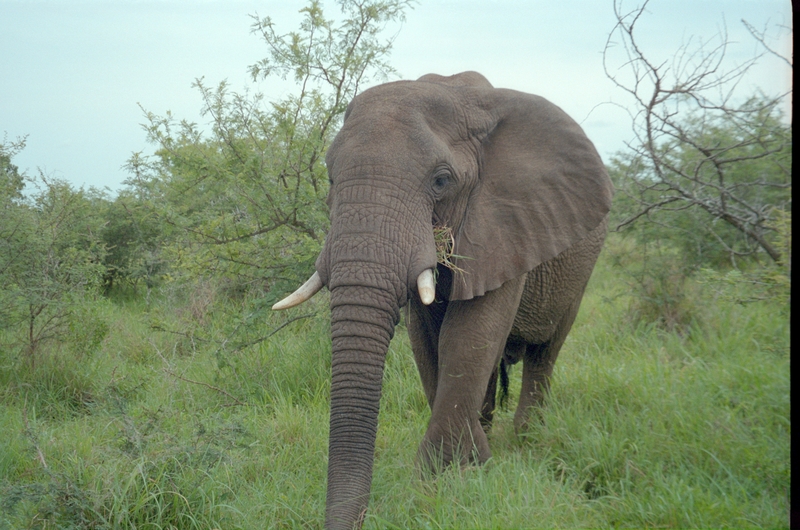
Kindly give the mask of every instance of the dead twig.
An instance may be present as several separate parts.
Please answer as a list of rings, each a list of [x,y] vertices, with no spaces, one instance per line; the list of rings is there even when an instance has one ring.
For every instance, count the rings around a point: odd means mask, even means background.
[[[159,357],[161,358],[165,365],[164,372],[169,375],[175,378],[185,382],[205,387],[224,395],[230,399],[233,400],[236,405],[242,406],[247,405],[228,392],[216,386],[203,382],[190,379],[176,373],[171,367],[169,363],[158,348],[151,342],[151,344]]]
[[[31,428],[28,421],[27,412],[27,407],[23,407],[23,420],[25,429],[24,434],[29,440],[32,444],[36,452],[37,459],[45,470],[48,470],[48,466],[43,453],[38,443],[37,438],[35,434]]]
[[[200,385],[220,393],[226,396],[235,402],[235,404],[240,406],[244,406],[247,404],[241,401],[226,391],[222,389],[204,382],[192,380],[193,379],[186,378],[173,372],[172,370],[165,368],[164,372],[180,380],[193,384]]]
[[[290,324],[297,321],[315,316],[318,313],[315,312],[311,313],[294,317],[288,320],[276,328],[268,334],[252,341],[240,344],[233,348],[233,351],[239,351],[243,349],[254,345],[264,341],[268,339],[274,335],[279,331]]]

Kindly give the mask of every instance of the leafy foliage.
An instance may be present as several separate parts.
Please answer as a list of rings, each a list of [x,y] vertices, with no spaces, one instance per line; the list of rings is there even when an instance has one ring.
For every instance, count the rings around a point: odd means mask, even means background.
[[[4,207],[10,207],[12,201],[18,201],[22,199],[22,191],[24,188],[24,183],[23,176],[19,173],[19,169],[16,165],[12,164],[11,159],[25,147],[25,138],[20,138],[10,142],[5,134],[2,142],[0,142],[0,197],[3,201]]]
[[[104,223],[100,231],[100,236],[105,248],[103,263],[105,268],[103,277],[104,289],[108,294],[116,283],[123,282],[136,288],[143,281],[148,289],[156,285],[167,271],[167,264],[163,256],[162,246],[169,239],[170,233],[169,226],[164,224],[154,212],[148,198],[139,193],[137,189],[127,189],[121,191],[115,199],[105,204],[102,213]]]
[[[105,198],[93,191],[74,190],[68,183],[40,174],[37,178],[29,178],[19,173],[10,161],[11,156],[24,147],[24,142],[2,146],[2,187],[0,201],[0,329],[9,331],[3,335],[5,346],[22,352],[30,365],[34,366],[42,344],[69,338],[70,345],[82,355],[97,348],[107,329],[103,323],[92,320],[88,307],[99,286],[103,271],[104,248],[97,236],[103,221],[97,214]],[[32,184],[35,190],[23,196],[25,182]]]
[[[312,1],[301,11],[304,15],[299,31],[280,36],[270,18],[253,17],[253,32],[262,36],[269,49],[269,56],[249,68],[254,81],[274,75],[291,76],[298,86],[298,94],[268,104],[262,94],[233,93],[225,81],[212,89],[200,78],[194,84],[203,98],[203,115],[211,118],[211,131],[206,134],[195,124],[177,121],[169,114],[163,117],[147,112],[147,137],[159,147],[153,158],[135,154],[127,165],[133,176],[128,182],[131,189],[149,196],[155,214],[173,229],[173,242],[164,250],[164,258],[172,264],[175,276],[198,278],[211,275],[228,279],[237,290],[269,290],[278,285],[283,290],[310,274],[329,225],[324,200],[329,186],[323,157],[348,102],[364,83],[383,78],[392,72],[386,61],[392,41],[381,42],[378,35],[387,23],[402,20],[408,0],[349,0],[339,2],[345,19],[338,23],[325,17],[319,1]]]

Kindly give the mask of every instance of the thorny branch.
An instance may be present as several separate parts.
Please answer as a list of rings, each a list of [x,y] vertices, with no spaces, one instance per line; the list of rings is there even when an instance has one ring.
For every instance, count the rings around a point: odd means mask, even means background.
[[[207,383],[190,379],[174,372],[169,363],[158,348],[151,342],[152,345],[158,356],[161,358],[165,365],[164,372],[177,379],[193,384],[203,386],[222,394],[233,400],[236,405],[242,406],[247,405],[228,392],[220,388]]]

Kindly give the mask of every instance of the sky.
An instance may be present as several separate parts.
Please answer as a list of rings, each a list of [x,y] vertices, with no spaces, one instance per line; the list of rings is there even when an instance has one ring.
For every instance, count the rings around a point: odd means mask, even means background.
[[[297,29],[305,1],[184,0],[0,0],[0,132],[8,141],[27,135],[27,146],[12,161],[31,176],[39,172],[66,180],[76,186],[119,189],[128,175],[122,167],[133,152],[153,153],[155,146],[146,142],[144,110],[194,122],[207,129],[207,119],[201,116],[202,100],[192,84],[199,77],[212,86],[226,79],[234,91],[259,90],[269,100],[278,100],[292,90],[290,82],[251,82],[246,68],[268,55],[265,42],[250,32],[253,14],[272,17],[280,34]],[[553,101],[579,122],[606,161],[632,138],[627,96],[605,77],[601,54],[615,22],[612,0],[420,0],[403,23],[385,27],[386,38],[395,37],[390,61],[403,79],[415,79],[427,73],[448,75],[467,70],[480,71],[495,86],[537,94]],[[728,50],[729,65],[741,64],[760,50],[741,22],[742,18],[759,29],[766,29],[772,46],[791,58],[792,5],[788,0],[651,0],[641,21],[641,42],[646,54],[657,62],[668,60],[683,44],[708,40],[726,30],[731,45]],[[739,86],[745,94],[760,90],[772,96],[791,90],[791,69],[775,57],[766,56]],[[326,16],[332,17],[339,13],[335,1],[323,0]],[[623,7],[633,9],[638,1],[624,0]]]

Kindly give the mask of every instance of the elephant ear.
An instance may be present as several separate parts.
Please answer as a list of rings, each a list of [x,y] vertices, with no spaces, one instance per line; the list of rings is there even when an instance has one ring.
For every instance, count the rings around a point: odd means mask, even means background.
[[[505,89],[486,89],[480,97],[482,110],[475,114],[489,117],[475,129],[481,143],[477,185],[471,192],[463,219],[456,233],[453,262],[464,272],[454,274],[451,299],[466,300],[497,288],[505,282],[522,275],[556,256],[585,237],[604,220],[610,208],[613,188],[601,158],[579,125],[558,107],[541,97]]]

